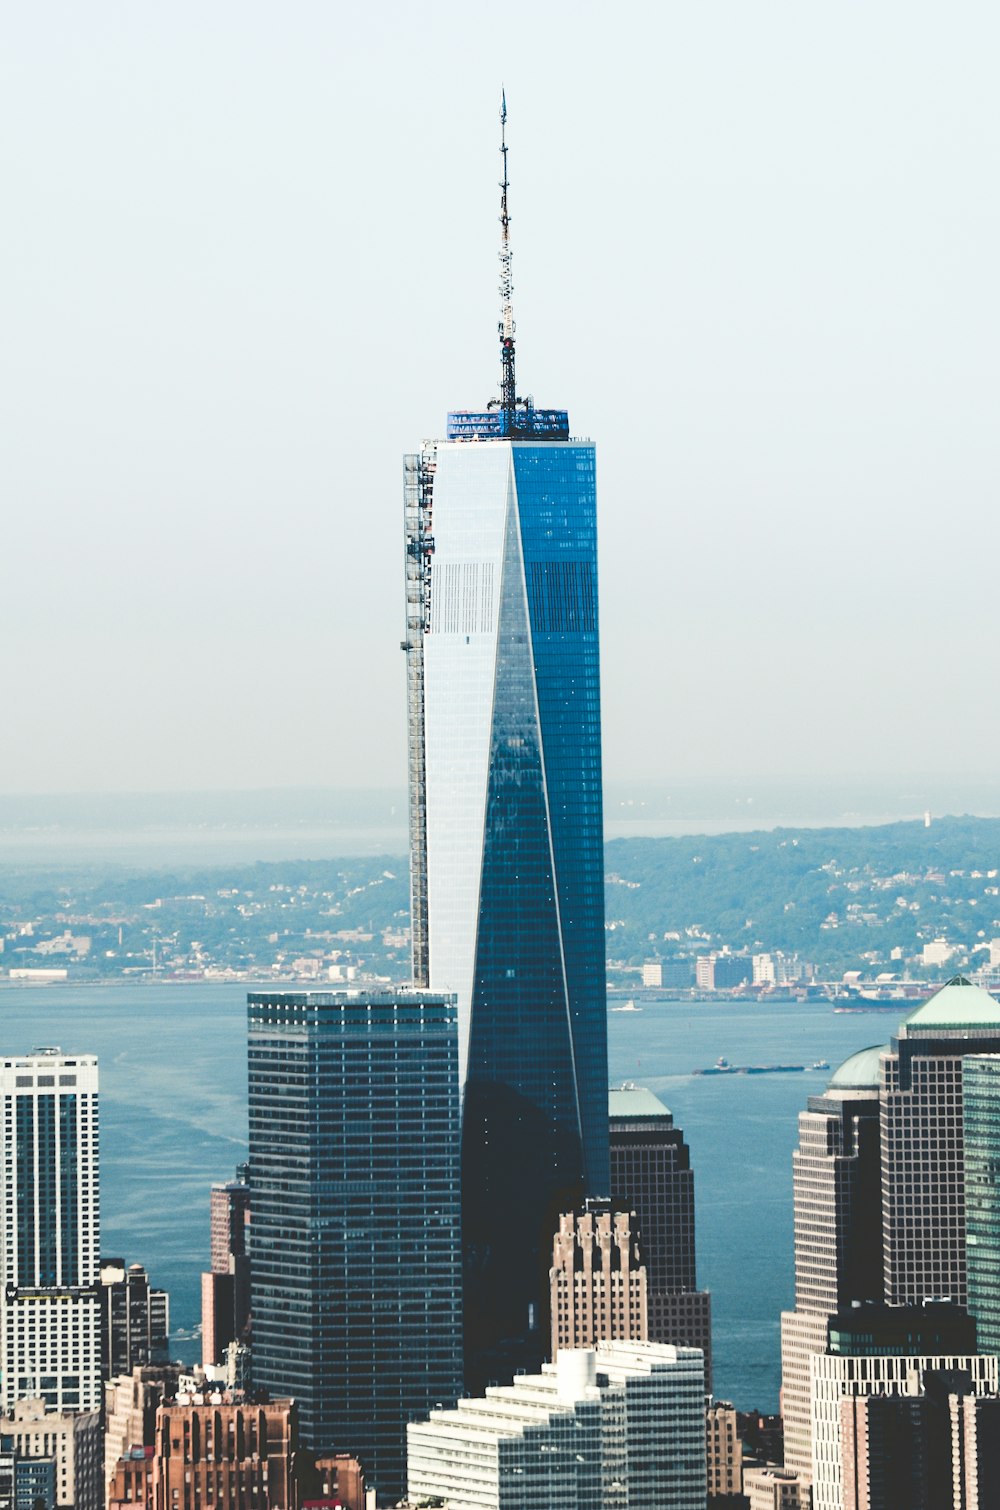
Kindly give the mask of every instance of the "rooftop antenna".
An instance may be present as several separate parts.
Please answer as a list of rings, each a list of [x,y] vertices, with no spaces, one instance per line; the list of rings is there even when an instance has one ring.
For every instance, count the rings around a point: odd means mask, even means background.
[[[509,233],[507,144],[505,135],[507,115],[505,93],[503,89],[500,115],[501,131],[501,151],[503,162],[503,177],[501,185],[501,225],[500,276],[501,318],[498,327],[500,337],[502,368],[501,397],[502,433],[507,436],[515,433],[516,415],[515,345],[514,341],[515,327],[512,304],[512,280],[510,238]]]

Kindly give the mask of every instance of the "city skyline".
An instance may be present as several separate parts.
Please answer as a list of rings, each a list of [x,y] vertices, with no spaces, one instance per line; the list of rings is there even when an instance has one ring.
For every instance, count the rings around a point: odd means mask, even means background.
[[[710,15],[636,5],[623,20],[591,6],[542,13],[514,4],[508,32],[451,5],[336,18],[312,3],[279,20],[254,7],[124,19],[111,4],[64,16],[57,38],[45,16],[23,8],[8,18],[3,123],[12,151],[5,285],[14,291],[3,386],[13,424],[1,485],[11,504],[3,579],[0,656],[19,735],[0,759],[0,791],[397,783],[404,769],[395,458],[461,392],[477,393],[490,360],[495,99],[505,79],[521,165],[514,203],[519,308],[534,386],[567,402],[582,432],[602,436],[607,775],[612,781],[732,770],[735,757],[761,772],[890,769],[916,726],[928,769],[985,768],[999,730],[985,694],[997,462],[992,439],[998,210],[983,193],[998,142],[989,68],[998,19],[975,4],[949,29],[886,0],[837,24],[782,4]],[[308,721],[314,738],[292,749],[261,709],[276,702]],[[401,242],[416,185],[434,184],[433,213]],[[365,750],[337,738],[346,717],[374,733]],[[967,720],[960,758],[939,706]]]
[[[12,325],[9,569],[0,568],[0,670],[19,731],[0,760],[0,797],[74,773],[82,793],[134,782],[207,794],[220,773],[268,792],[367,789],[356,824],[408,773],[409,889],[390,853],[365,872],[192,881],[75,902],[68,848],[50,899],[9,860],[2,984],[45,986],[244,979],[248,1118],[226,1128],[237,1181],[212,1187],[202,1280],[203,1371],[172,1363],[163,1244],[145,1186],[142,1263],[101,1255],[96,1056],[40,1047],[0,1064],[6,1169],[0,1338],[5,1448],[35,1453],[48,1416],[63,1415],[45,1492],[71,1510],[97,1510],[96,1450],[108,1375],[110,1507],[219,1498],[267,1501],[290,1510],[367,1479],[374,1502],[678,1504],[696,1510],[736,1453],[736,1417],[702,1433],[714,1371],[763,1380],[778,1310],[752,1321],[780,1224],[737,1225],[717,1182],[768,1165],[767,1202],[781,1197],[765,1119],[791,1104],[753,1091],[757,1076],[794,1077],[805,1093],[793,1163],[794,1302],[781,1313],[782,1420],[744,1421],[740,1436],[799,1476],[787,1503],[842,1510],[859,1463],[875,1477],[922,1420],[935,1424],[930,1480],[991,1472],[998,1366],[982,1337],[1000,1333],[995,1186],[1000,881],[971,818],[838,834],[836,856],[788,829],[740,850],[701,835],[668,885],[664,857],[622,835],[606,877],[602,771],[634,783],[728,782],[749,759],[765,780],[900,780],[898,750],[919,744],[929,782],[986,773],[1000,722],[988,699],[997,450],[991,446],[1000,213],[971,203],[992,146],[984,41],[947,44],[893,0],[836,33],[775,0],[755,27],[733,6],[722,28],[641,2],[611,26],[595,6],[537,17],[529,48],[440,0],[418,28],[402,5],[340,26],[313,0],[283,26],[252,4],[238,35],[226,0],[194,50],[195,9],[140,25],[104,0],[91,25],[14,22],[18,56],[52,62],[38,100],[16,80],[9,114],[31,147],[15,156],[11,266],[23,296]],[[794,992],[760,1012],[751,1061],[705,1055],[670,1084],[667,984],[697,1000],[733,991],[732,1006]],[[481,215],[493,157],[468,112],[499,68],[507,79],[500,115],[500,384],[490,396],[485,242],[464,223]],[[731,1234],[714,1252],[736,1268],[718,1348],[695,1266],[694,1162]],[[839,1059],[803,1051],[809,1004],[843,1014],[900,1006],[891,1040]],[[158,1154],[175,1205],[186,1188],[154,1116],[200,1066],[194,1033],[164,1074],[114,1158]],[[406,416],[403,600],[387,473]],[[689,1146],[672,1110],[687,1080],[709,1082],[687,1110],[715,1108]],[[510,207],[529,356],[515,382]],[[113,1059],[153,1055],[137,1001]],[[509,197],[507,96],[536,98],[518,119],[516,189]],[[961,753],[942,702],[965,708]],[[75,1032],[100,1033],[99,995]],[[241,1099],[217,1063],[211,1093]],[[602,674],[614,693],[602,746]],[[970,1462],[946,1466],[961,1431]]]

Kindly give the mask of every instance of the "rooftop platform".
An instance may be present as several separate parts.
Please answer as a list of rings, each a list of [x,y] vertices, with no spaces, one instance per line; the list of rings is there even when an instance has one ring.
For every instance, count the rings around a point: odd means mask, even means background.
[[[530,403],[520,404],[512,416],[506,415],[499,407],[480,411],[449,411],[447,419],[447,440],[452,441],[473,441],[502,439],[557,442],[569,440],[569,423],[567,411],[534,408]]]

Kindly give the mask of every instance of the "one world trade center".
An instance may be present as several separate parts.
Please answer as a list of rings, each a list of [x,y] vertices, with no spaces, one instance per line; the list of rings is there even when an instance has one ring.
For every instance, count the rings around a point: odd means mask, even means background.
[[[506,139],[504,134],[501,215],[501,395],[481,412],[450,412],[446,439],[428,443],[405,463],[411,891],[414,983],[458,994],[463,1105],[462,1198],[466,1387],[473,1390],[539,1363],[546,1347],[548,1271],[558,1214],[609,1190],[595,459],[593,443],[571,439],[566,411],[541,409],[516,394],[511,290]]]

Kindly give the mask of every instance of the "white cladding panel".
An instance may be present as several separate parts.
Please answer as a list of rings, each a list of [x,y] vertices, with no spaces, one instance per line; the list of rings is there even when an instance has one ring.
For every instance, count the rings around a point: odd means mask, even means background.
[[[512,449],[510,442],[439,443],[433,495],[430,633],[424,639],[428,897],[430,989],[454,992],[458,997],[461,1081],[466,1073],[479,903],[497,649],[497,629],[506,521],[513,488]]]

